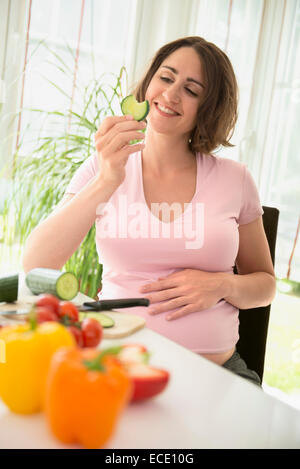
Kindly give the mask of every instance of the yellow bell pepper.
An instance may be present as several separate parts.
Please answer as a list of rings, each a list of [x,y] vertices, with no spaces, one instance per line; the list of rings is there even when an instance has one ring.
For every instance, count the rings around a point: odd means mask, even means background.
[[[45,322],[38,325],[32,322],[12,326],[8,326],[0,329],[0,342],[4,343],[5,349],[5,363],[0,362],[0,397],[7,406],[14,412],[24,414],[29,414],[41,411],[44,406],[45,391],[47,374],[52,356],[60,347],[67,346],[75,346],[75,341],[70,331],[65,327],[57,322]]]

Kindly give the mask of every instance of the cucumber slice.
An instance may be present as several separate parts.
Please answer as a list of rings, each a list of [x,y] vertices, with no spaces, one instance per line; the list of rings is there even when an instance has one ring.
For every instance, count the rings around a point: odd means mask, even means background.
[[[18,298],[18,292],[19,276],[18,274],[14,274],[8,276],[0,277],[0,302],[13,302],[17,300]]]
[[[36,268],[27,273],[25,280],[26,284],[33,294],[50,293],[55,295],[62,300],[71,300],[77,295],[79,288],[77,277],[72,272],[63,272],[54,269],[40,268]]]
[[[87,312],[89,313],[81,312],[79,316],[80,320],[81,321],[86,318],[93,318],[99,321],[103,328],[109,328],[114,326],[115,324],[114,320],[110,317],[102,313],[93,313]]]
[[[146,100],[140,104],[133,95],[129,95],[122,100],[121,104],[121,108],[122,112],[124,115],[131,114],[134,118],[135,120],[140,121],[144,119],[145,119],[148,114],[150,109],[149,102]]]

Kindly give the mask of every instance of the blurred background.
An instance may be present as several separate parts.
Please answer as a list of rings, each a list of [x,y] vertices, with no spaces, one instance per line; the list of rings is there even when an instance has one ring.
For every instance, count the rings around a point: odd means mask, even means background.
[[[93,135],[106,115],[120,114],[120,102],[131,90],[144,72],[157,49],[167,42],[184,36],[198,35],[214,43],[227,53],[235,69],[240,91],[239,117],[236,129],[231,141],[235,146],[229,149],[218,149],[218,155],[246,163],[256,182],[263,205],[277,207],[280,211],[275,263],[277,294],[272,306],[267,348],[264,384],[266,390],[300,408],[300,243],[298,239],[300,214],[300,0],[50,0],[0,0],[0,276],[21,269],[22,252],[26,238],[35,225],[50,213],[61,198],[67,184],[78,167],[93,151]],[[64,267],[76,272],[81,279],[81,290],[94,297],[101,288],[101,266],[98,261],[91,231],[81,247]]]

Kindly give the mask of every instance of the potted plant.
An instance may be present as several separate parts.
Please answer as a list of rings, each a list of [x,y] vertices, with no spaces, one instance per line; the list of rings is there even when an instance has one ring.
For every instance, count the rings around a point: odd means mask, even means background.
[[[25,152],[26,147],[22,135],[14,157],[14,162],[12,172],[12,185],[10,193],[5,197],[3,213],[3,241],[8,245],[16,242],[22,247],[33,228],[49,215],[60,201],[69,182],[77,169],[94,150],[94,135],[100,124],[105,117],[119,111],[121,101],[124,97],[123,88],[127,88],[127,73],[125,67],[121,67],[119,74],[107,73],[81,87],[77,86],[77,103],[72,103],[73,96],[69,96],[71,105],[68,110],[58,110],[46,111],[42,109],[29,109],[25,111],[43,116],[43,126],[40,133],[36,138],[30,152]],[[80,291],[91,297],[95,298],[101,287],[102,266],[99,262],[95,244],[95,225],[88,233],[80,246],[67,262],[62,270],[74,271],[80,282]],[[57,67],[67,73],[64,63],[57,54],[53,53],[57,62]],[[60,93],[67,94],[57,83],[50,82]],[[53,121],[54,117],[56,125],[53,132]]]

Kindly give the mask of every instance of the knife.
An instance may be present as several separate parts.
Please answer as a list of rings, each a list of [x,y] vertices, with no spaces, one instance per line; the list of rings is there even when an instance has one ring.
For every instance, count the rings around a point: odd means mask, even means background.
[[[11,310],[4,311],[0,311],[0,321],[2,316],[3,318],[15,321],[15,320],[20,321],[25,321],[28,316],[29,310],[21,309],[22,310],[18,309],[20,310],[16,310],[10,311]]]
[[[104,300],[89,302],[84,302],[83,305],[79,306],[79,310],[81,311],[100,312],[98,311],[110,310],[116,308],[124,308],[140,306],[148,306],[150,301],[146,298],[129,298],[127,299],[120,299]],[[12,320],[23,321],[28,317],[29,310],[19,309],[20,310],[8,311],[0,311],[0,317]]]
[[[91,302],[85,302],[79,307],[80,311],[93,311],[98,312],[96,311],[110,310],[116,308],[124,308],[140,306],[148,306],[150,301],[146,298],[128,298],[126,299],[121,299],[103,300]]]

